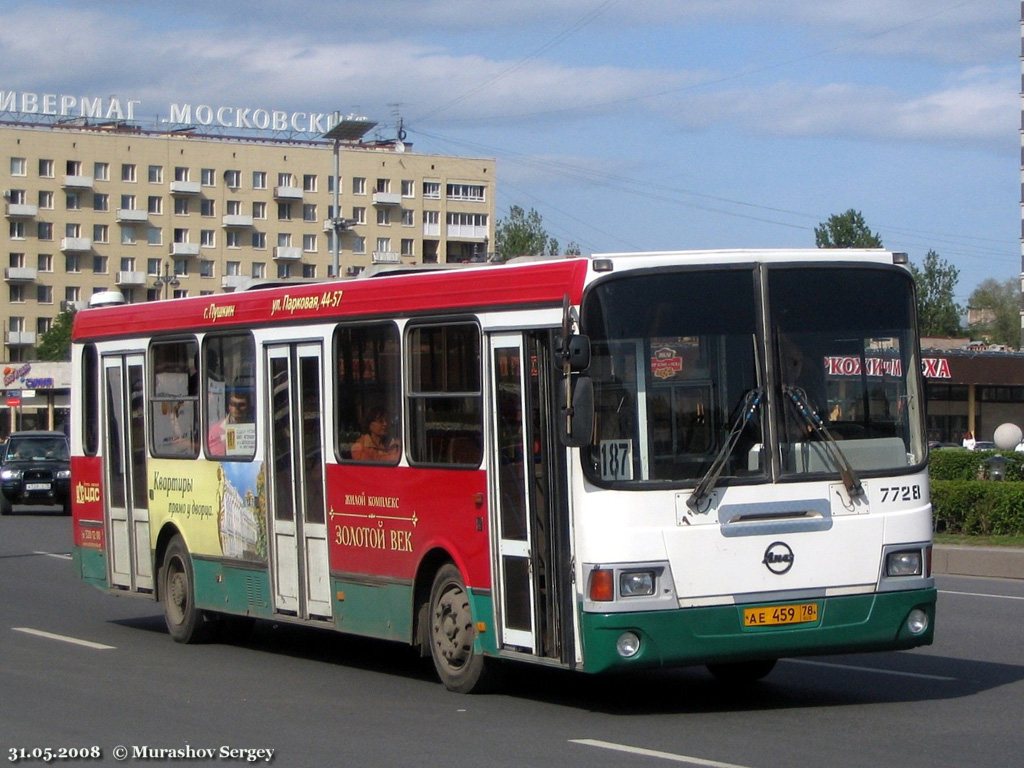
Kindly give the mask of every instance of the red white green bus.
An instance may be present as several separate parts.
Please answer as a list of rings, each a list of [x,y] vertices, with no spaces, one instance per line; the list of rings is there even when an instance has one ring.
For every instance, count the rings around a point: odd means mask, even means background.
[[[725,678],[757,679],[783,657],[912,648],[933,639],[936,593],[931,571],[931,511],[914,290],[905,255],[878,250],[741,250],[600,255],[265,287],[235,293],[82,310],[74,320],[72,450],[74,563],[83,580],[104,590],[160,601],[173,639],[193,643],[236,616],[290,622],[411,644],[430,656],[446,687],[464,693],[481,687],[497,661],[537,662],[590,673],[698,664]]]

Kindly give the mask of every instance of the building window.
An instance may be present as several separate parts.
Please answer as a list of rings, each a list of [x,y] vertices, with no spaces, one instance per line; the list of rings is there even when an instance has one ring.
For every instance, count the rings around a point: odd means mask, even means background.
[[[262,232],[252,232],[251,244],[254,249],[265,250],[267,246],[266,243],[266,233]]]
[[[240,181],[241,171],[237,170],[227,170],[224,175],[226,184],[229,188],[236,189],[240,186]]]
[[[237,261],[227,261],[225,267],[225,275],[230,276],[239,276],[241,273],[241,262]]]
[[[38,336],[42,336],[49,332],[52,326],[52,318],[44,317],[39,317],[36,321],[36,331]],[[39,303],[53,304],[51,288],[50,290],[48,299],[44,301],[42,298],[38,299]]]
[[[303,220],[309,222],[313,222],[317,221],[317,208],[316,204],[303,204]]]
[[[147,244],[151,246],[159,246],[163,244],[162,236],[163,230],[157,227],[147,227]]]
[[[175,215],[189,215],[189,199],[185,197],[179,197],[174,199],[174,211]]]
[[[277,238],[277,247],[291,247],[292,237],[290,233],[278,233]]]
[[[253,189],[258,189],[263,190],[267,188],[267,175],[265,171],[254,171],[252,175],[252,183]]]
[[[303,251],[309,253],[315,253],[318,249],[318,236],[314,234],[303,234]]]
[[[95,224],[93,227],[93,239],[95,242],[105,244],[109,242],[109,229],[107,224]]]
[[[424,181],[423,186],[423,197],[430,199],[440,199],[440,181]]]
[[[109,181],[109,163],[105,162],[94,162],[94,181]]]
[[[37,222],[37,238],[40,240],[49,241],[53,239],[53,224],[49,222]]]
[[[390,219],[390,208],[377,208],[377,224],[380,226],[390,226],[391,222]]]
[[[206,187],[214,187],[215,185],[216,176],[215,169],[209,168],[203,168],[201,171],[201,186]]]
[[[92,262],[92,270],[94,274],[106,274],[107,270],[108,260],[106,256],[94,255]]]
[[[162,166],[156,165],[148,165],[148,181],[151,183],[163,183],[163,171]]]
[[[52,210],[54,207],[54,195],[52,191],[43,190],[38,193],[38,200],[39,208],[43,209]]]
[[[65,204],[66,210],[80,210],[80,197],[77,191],[70,190],[65,192]]]
[[[39,254],[37,258],[38,270],[39,272],[48,273],[53,273],[53,258],[52,254]]]
[[[81,295],[81,288],[77,286],[65,286],[65,301],[74,302],[79,302]]]
[[[451,200],[485,202],[485,187],[481,185],[453,183],[447,184],[447,198]]]
[[[175,167],[174,173],[175,181],[188,182],[190,174],[188,167]]]
[[[81,224],[74,222],[65,222],[65,237],[70,238],[79,238],[81,235]]]
[[[281,187],[292,187],[292,174],[288,172],[282,172],[278,174],[278,180],[277,185]]]
[[[280,262],[277,266],[277,279],[288,279],[291,275],[291,265],[286,262]]]
[[[252,265],[252,270],[251,274],[253,279],[264,279],[266,272],[266,264],[261,262],[254,262]]]
[[[122,164],[121,169],[121,178],[122,182],[136,182],[136,168],[135,164]]]
[[[127,272],[131,272],[135,270],[135,259],[132,257],[122,257],[120,260],[120,271]]]
[[[242,214],[242,203],[238,200],[228,200],[226,203],[226,214],[232,216],[237,216]],[[211,215],[213,215],[211,211]]]
[[[156,276],[160,274],[161,270],[161,258],[147,258],[147,274],[150,276]]]
[[[253,219],[266,220],[266,202],[252,202]]]
[[[109,195],[105,193],[93,193],[93,209],[96,211],[109,211]]]
[[[200,241],[201,247],[215,247],[215,231],[208,229],[201,229]]]
[[[240,234],[238,231],[232,230],[228,230],[225,234],[226,247],[231,248],[241,248]]]
[[[10,157],[10,172],[12,176],[27,176],[27,162],[25,158],[19,157]]]
[[[214,261],[205,259],[200,261],[200,277],[205,278],[212,278],[214,275]]]
[[[317,192],[318,183],[317,182],[317,175],[313,174],[305,174],[303,177],[303,192]]]
[[[69,254],[65,256],[65,272],[70,274],[79,273],[80,271],[80,257],[76,254]]]
[[[352,249],[353,253],[360,254],[366,254],[366,238],[361,236],[355,236],[353,239],[353,245]]]
[[[390,238],[383,237],[381,238],[377,238],[377,246],[376,251],[379,253],[391,253],[391,242]]]
[[[366,221],[366,207],[353,207],[353,219],[356,225],[365,225]]]
[[[120,206],[122,210],[135,210],[136,206],[136,195],[124,194],[121,197],[121,204]]]
[[[380,193],[390,193],[390,180],[385,178],[378,178],[376,181],[376,185],[374,191]]]
[[[291,220],[292,216],[292,207],[291,203],[285,202],[281,202],[277,204],[278,210],[277,218],[284,221]]]
[[[177,276],[187,277],[189,273],[188,266],[189,266],[189,262],[187,258],[175,258],[173,264],[173,273]]]
[[[302,277],[305,279],[317,279],[317,266],[314,264],[302,264]]]
[[[136,242],[136,231],[134,225],[122,225],[121,230],[121,245],[134,245]]]
[[[9,266],[12,268],[23,268],[25,265],[25,254],[13,252],[9,254]]]
[[[412,180],[401,180],[401,194],[403,198],[411,198],[415,197],[415,182]]]
[[[356,195],[366,195],[366,179],[362,177],[353,177],[352,184],[353,187],[352,192]]]
[[[54,161],[51,159],[40,159],[38,162],[38,175],[43,178],[54,178]]]
[[[415,255],[414,248],[415,250],[415,239],[401,239],[401,256],[410,257]]]
[[[215,201],[210,199],[203,198],[200,202],[200,209],[201,216],[208,217],[215,217]],[[229,204],[229,210],[230,208],[230,202]]]
[[[17,284],[13,284],[9,286],[9,299],[10,303],[22,303],[25,301],[24,286]]]
[[[9,221],[9,235],[11,239],[21,240],[26,238],[26,231],[25,222],[19,221]]]
[[[147,207],[148,213],[155,215],[162,215],[162,206],[163,198],[159,196],[149,196],[148,198]]]

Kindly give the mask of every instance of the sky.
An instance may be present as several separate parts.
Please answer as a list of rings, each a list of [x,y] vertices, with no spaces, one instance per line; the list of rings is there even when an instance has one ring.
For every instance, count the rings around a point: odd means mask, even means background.
[[[849,208],[860,211],[887,248],[905,252],[919,266],[930,249],[961,271],[956,298],[962,304],[983,279],[1014,280],[1021,274],[1021,73],[1019,4],[1003,0],[380,0],[376,2],[191,0],[0,0],[0,90],[140,99],[146,121],[173,102],[296,111],[356,113],[378,122],[373,137],[394,138],[400,118],[414,152],[496,159],[498,219],[515,206],[541,213],[546,231],[564,247],[574,242],[585,252],[753,247],[814,247],[814,227]]]

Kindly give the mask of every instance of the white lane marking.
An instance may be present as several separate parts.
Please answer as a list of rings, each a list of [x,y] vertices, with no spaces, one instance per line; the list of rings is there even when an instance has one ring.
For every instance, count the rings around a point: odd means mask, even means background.
[[[711,768],[749,768],[735,764],[703,759],[701,758],[647,749],[593,739],[570,739],[570,743],[577,744],[661,759],[679,763],[684,763]]]
[[[32,628],[22,627],[12,627],[14,631],[45,638],[82,646],[93,649],[102,650],[114,649],[116,647],[63,635],[48,632]]]
[[[69,554],[59,553],[55,553],[40,551],[34,551],[33,554],[38,555],[52,557],[54,558],[70,560],[73,557]]]
[[[1018,600],[1024,600],[1024,596],[996,595],[996,594],[964,592],[948,590],[939,590],[939,594],[947,594],[965,596],[982,597],[999,599]]]
[[[824,662],[807,660],[808,659],[783,659],[784,662],[789,663],[809,665],[849,670],[894,676],[899,676],[930,680],[949,682],[956,681],[957,678],[952,677],[906,672],[868,667]]]

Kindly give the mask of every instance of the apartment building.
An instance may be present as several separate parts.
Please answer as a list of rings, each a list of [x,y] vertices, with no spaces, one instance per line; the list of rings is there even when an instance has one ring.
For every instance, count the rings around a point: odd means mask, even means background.
[[[5,200],[4,278],[8,300],[3,305],[4,359],[9,362],[32,361],[35,345],[64,307],[82,308],[97,291],[119,290],[130,303],[235,290],[253,280],[303,280],[327,278],[333,269],[335,220],[341,219],[337,259],[341,278],[353,277],[370,265],[460,262],[482,258],[494,236],[494,160],[417,154],[401,141],[349,141],[338,146],[326,139],[273,139],[215,135],[213,130],[145,130],[123,121],[90,125],[88,120],[42,123],[0,123],[0,184]],[[339,173],[338,214],[333,210],[335,162]]]

